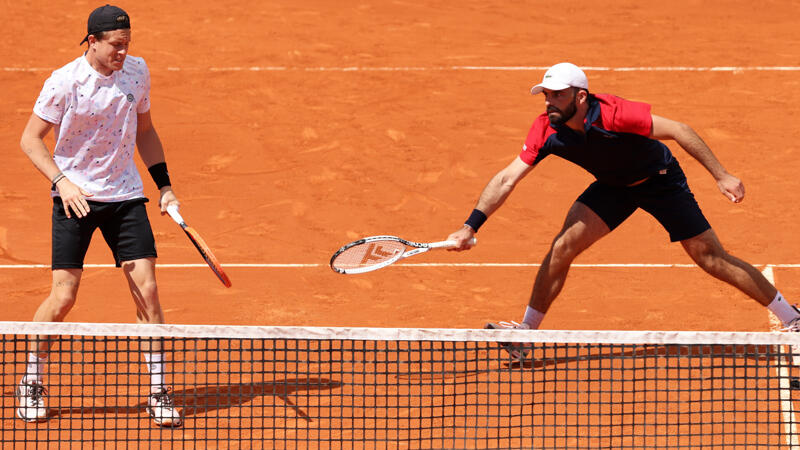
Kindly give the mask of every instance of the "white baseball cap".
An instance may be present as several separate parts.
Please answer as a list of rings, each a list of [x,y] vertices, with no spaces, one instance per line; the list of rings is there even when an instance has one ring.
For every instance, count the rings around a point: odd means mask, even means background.
[[[535,85],[531,90],[531,94],[539,94],[545,89],[557,91],[571,87],[575,87],[584,89],[588,89],[588,81],[586,76],[582,70],[572,63],[565,62],[563,63],[555,64],[546,71],[540,84]]]

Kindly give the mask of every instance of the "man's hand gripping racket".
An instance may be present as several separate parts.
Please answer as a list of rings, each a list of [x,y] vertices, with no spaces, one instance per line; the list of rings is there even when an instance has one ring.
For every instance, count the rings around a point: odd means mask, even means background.
[[[231,287],[231,282],[214,255],[196,230],[188,226],[179,213],[177,205],[172,204],[167,207],[167,212],[174,221],[180,226],[209,266],[225,287]]]
[[[373,236],[357,240],[342,247],[333,255],[330,261],[330,266],[335,272],[343,274],[358,274],[373,271],[390,265],[402,259],[423,253],[433,249],[441,249],[452,248],[457,245],[456,241],[449,240],[430,243],[422,243],[412,242],[393,236]],[[470,240],[470,245],[475,245],[476,241],[474,237]]]

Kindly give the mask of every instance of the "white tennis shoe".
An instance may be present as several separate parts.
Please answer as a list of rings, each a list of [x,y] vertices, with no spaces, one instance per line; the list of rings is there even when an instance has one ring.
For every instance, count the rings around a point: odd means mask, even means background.
[[[786,324],[785,326],[782,330],[782,331],[791,332],[800,332],[800,317],[799,317]]]
[[[179,427],[182,423],[182,419],[180,413],[175,409],[171,395],[168,388],[160,388],[159,391],[151,393],[148,397],[148,402],[147,411],[151,416],[157,425],[165,427]]]
[[[524,361],[529,351],[524,344],[515,342],[497,342],[501,347],[508,352],[512,359],[518,362]],[[486,329],[512,329],[529,330],[530,326],[524,322],[520,323],[513,321],[502,321],[494,323],[488,323],[483,327]]]
[[[30,423],[47,421],[48,412],[46,402],[47,391],[41,382],[32,382],[22,381],[16,388],[15,395],[19,401],[19,405],[16,412],[17,416],[22,420]]]

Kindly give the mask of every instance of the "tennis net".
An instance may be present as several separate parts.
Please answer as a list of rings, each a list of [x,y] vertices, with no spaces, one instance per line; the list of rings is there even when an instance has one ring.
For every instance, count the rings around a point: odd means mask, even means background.
[[[2,444],[4,448],[72,447],[271,448],[794,448],[800,445],[796,414],[800,391],[800,372],[792,359],[800,338],[796,333],[558,331],[418,329],[327,328],[0,322],[3,356]],[[14,394],[25,373],[32,336],[53,341],[43,378],[48,412],[41,422],[24,422],[17,415],[19,400]],[[157,341],[164,347],[163,378],[182,421],[179,427],[157,426],[147,412],[153,377],[143,360],[141,348]],[[524,362],[514,361],[496,342],[517,342],[528,351]]]

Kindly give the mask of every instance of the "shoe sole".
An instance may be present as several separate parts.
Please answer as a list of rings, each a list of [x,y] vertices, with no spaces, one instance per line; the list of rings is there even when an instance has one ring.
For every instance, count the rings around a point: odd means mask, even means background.
[[[514,343],[506,342],[497,342],[500,347],[506,351],[513,360],[520,362],[524,361],[527,355],[527,350],[519,348],[518,344]],[[492,323],[487,323],[484,327],[485,329],[506,330],[507,328],[503,327],[499,327]]]
[[[182,420],[179,418],[176,419],[172,418],[158,418],[154,411],[151,407],[147,407],[147,411],[148,413],[156,424],[163,427],[180,427],[182,424]]]
[[[21,420],[27,423],[39,423],[47,421],[47,415],[44,416],[46,417],[36,418],[29,418],[24,416],[21,411],[19,407],[16,410],[16,416]]]

